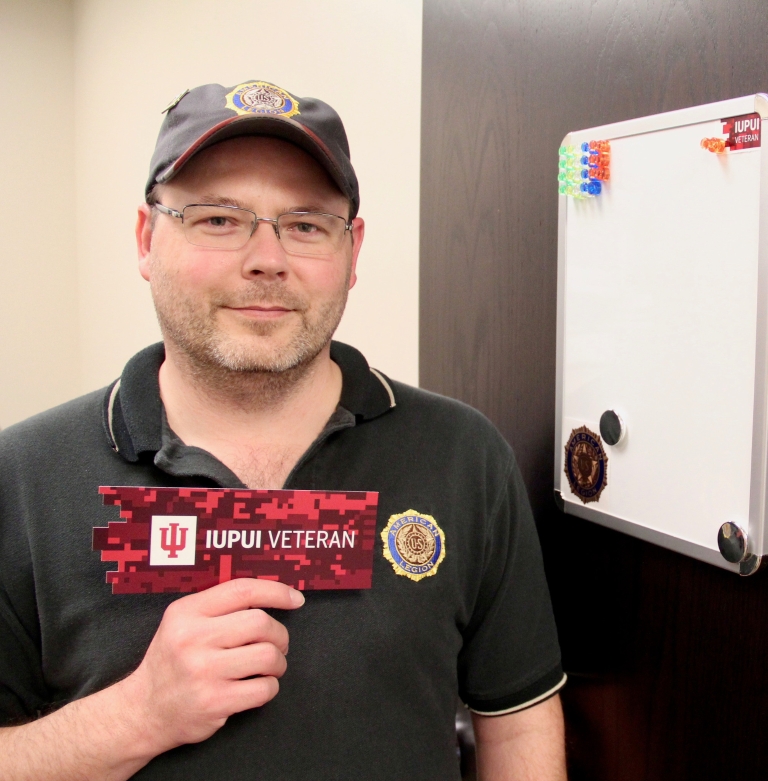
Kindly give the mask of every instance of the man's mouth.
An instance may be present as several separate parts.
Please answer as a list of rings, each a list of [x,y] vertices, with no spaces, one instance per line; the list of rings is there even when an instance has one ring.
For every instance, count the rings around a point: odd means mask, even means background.
[[[259,320],[269,320],[278,319],[296,310],[289,307],[278,305],[269,305],[260,304],[256,305],[223,307],[250,319]]]
[[[292,311],[291,308],[283,306],[277,305],[272,306],[262,305],[251,305],[253,306],[232,307],[238,311]]]

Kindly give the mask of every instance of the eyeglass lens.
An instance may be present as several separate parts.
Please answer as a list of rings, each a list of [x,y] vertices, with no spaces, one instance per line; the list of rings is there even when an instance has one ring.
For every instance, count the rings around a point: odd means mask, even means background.
[[[253,232],[256,218],[252,212],[234,207],[206,205],[189,205],[183,209],[183,227],[187,240],[194,245],[211,248],[234,250],[244,247]],[[338,216],[316,213],[285,213],[277,218],[278,235],[284,249],[288,254],[309,255],[325,255],[334,253],[340,248],[346,228],[344,219]]]

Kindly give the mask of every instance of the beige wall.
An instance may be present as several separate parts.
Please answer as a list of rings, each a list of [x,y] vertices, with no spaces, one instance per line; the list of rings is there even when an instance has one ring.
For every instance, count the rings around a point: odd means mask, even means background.
[[[118,375],[130,354],[160,337],[148,292],[136,269],[133,226],[163,108],[183,89],[210,81],[232,86],[251,77],[273,81],[298,95],[318,96],[335,106],[345,121],[362,193],[361,216],[366,217],[367,231],[356,285],[337,337],[362,348],[373,365],[405,382],[417,383],[418,291],[418,218],[421,46],[421,0],[370,2],[351,0],[193,0],[178,2],[90,0],[59,1],[0,0],[0,42],[2,106],[20,106],[0,132],[4,158],[3,219],[9,218],[8,203],[22,188],[25,204],[40,197],[39,181],[27,175],[38,147],[55,162],[55,180],[47,198],[58,205],[56,231],[27,209],[22,237],[6,243],[2,259],[3,388],[0,392],[0,425],[5,425],[59,400],[101,386]],[[30,134],[27,117],[45,115],[48,119],[37,135]],[[23,73],[20,85],[10,80]]]
[[[78,329],[74,239],[74,97],[71,5],[64,0],[0,0],[0,171],[0,397],[0,426],[5,426],[75,395],[80,388],[77,336]]]

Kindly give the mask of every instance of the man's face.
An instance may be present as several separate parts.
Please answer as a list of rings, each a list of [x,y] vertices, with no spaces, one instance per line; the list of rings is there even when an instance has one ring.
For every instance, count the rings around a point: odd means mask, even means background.
[[[156,212],[153,230],[149,208],[140,208],[137,236],[141,275],[150,282],[153,298],[166,343],[184,352],[196,365],[238,372],[279,372],[310,363],[328,344],[344,310],[347,294],[355,281],[355,265],[363,235],[363,220],[355,219],[352,235],[346,233],[341,249],[332,256],[287,256],[270,223],[260,223],[246,245],[237,251],[198,247],[187,242],[180,219]],[[316,211],[348,217],[349,203],[310,155],[282,140],[259,137],[242,137],[222,142],[197,154],[171,182],[158,188],[159,202],[180,212],[189,203],[223,203],[251,210],[261,217],[276,218],[279,214],[292,211]]]

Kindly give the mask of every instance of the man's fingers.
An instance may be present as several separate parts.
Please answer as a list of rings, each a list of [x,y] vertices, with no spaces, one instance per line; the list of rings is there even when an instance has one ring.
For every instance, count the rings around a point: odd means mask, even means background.
[[[277,647],[283,654],[287,653],[289,640],[288,631],[285,626],[262,610],[256,609],[250,609],[235,612],[225,616],[220,616],[211,620],[208,630],[208,639],[214,646],[222,648],[233,648],[259,642],[268,642]]]
[[[271,643],[257,643],[230,649],[218,655],[217,671],[223,678],[234,680],[244,679],[253,676],[272,676],[278,679],[286,672],[287,664],[284,654]]]
[[[229,713],[235,713],[254,708],[260,707],[275,697],[279,690],[279,684],[276,678],[269,676],[256,678],[234,682],[227,687],[227,701]]]
[[[174,605],[184,604],[184,609],[193,609],[199,614],[207,616],[220,616],[254,607],[261,608],[294,609],[304,604],[304,597],[300,592],[282,583],[272,581],[247,578],[238,578],[218,585],[199,593],[190,595],[177,601]]]

